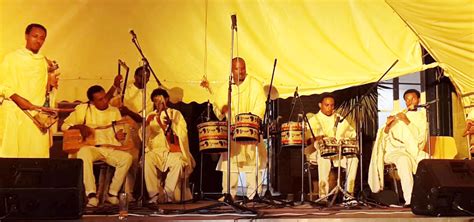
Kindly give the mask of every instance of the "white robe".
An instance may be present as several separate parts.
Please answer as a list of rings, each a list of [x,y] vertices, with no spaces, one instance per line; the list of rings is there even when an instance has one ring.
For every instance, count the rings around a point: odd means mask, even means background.
[[[420,111],[410,111],[405,114],[411,123],[407,125],[401,121],[395,120],[396,121],[388,133],[384,133],[385,126],[378,130],[376,140],[373,147],[372,152],[368,175],[368,182],[372,192],[376,193],[384,189],[384,163],[391,163],[395,160],[401,157],[409,158],[410,163],[406,170],[411,172],[401,172],[400,167],[397,167],[400,176],[409,174],[411,176],[416,172],[417,164],[423,159],[428,157],[428,154],[423,151],[427,140],[428,130],[428,126],[426,120],[426,113],[425,109]],[[404,192],[405,200],[410,203],[411,190],[413,185],[412,183],[402,183],[402,188]],[[394,111],[392,115],[397,114]],[[402,176],[406,178],[410,176]]]
[[[38,127],[33,122],[13,101],[6,100],[0,107],[0,139],[1,143],[0,150],[0,157],[40,158],[49,158],[50,137],[48,133],[42,133]],[[14,93],[20,95],[31,102],[32,104],[42,106],[45,101],[46,89],[48,77],[47,62],[44,56],[40,54],[35,54],[25,48],[14,51],[5,56],[4,60],[0,66],[0,84],[12,91],[7,92],[7,97]],[[30,113],[34,115],[35,111]]]
[[[234,124],[236,115],[246,113],[251,113],[258,116],[262,119],[265,111],[265,93],[262,84],[256,79],[248,75],[245,80],[238,86],[232,84],[232,103],[231,107],[232,117],[231,123]],[[258,159],[259,169],[264,169],[266,166],[267,154],[261,137],[260,141],[257,145],[253,144],[245,144],[232,142],[231,149],[231,172],[255,172],[255,157],[256,159],[255,147],[258,146]],[[214,112],[219,120],[223,120],[225,116],[221,112],[224,105],[227,105],[228,101],[228,85],[224,84],[217,92],[213,102]],[[227,153],[222,153],[218,164],[216,168],[220,171],[227,171]]]
[[[186,121],[180,112],[174,109],[168,108],[167,111],[172,123],[172,132],[178,137],[181,153],[171,153],[169,145],[164,131],[161,127],[156,119],[152,120],[147,128],[147,133],[145,171],[145,180],[150,197],[157,195],[160,191],[158,175],[158,171],[162,173],[169,171],[165,181],[165,190],[168,195],[168,201],[177,201],[177,199],[180,195],[181,187],[180,185],[181,179],[187,179],[192,172],[195,166],[195,162],[193,157],[190,152],[189,147]],[[165,124],[166,113],[161,111],[160,116],[162,124]],[[192,198],[190,191],[186,189],[184,197],[185,200]],[[158,113],[156,111],[149,114],[150,115]]]

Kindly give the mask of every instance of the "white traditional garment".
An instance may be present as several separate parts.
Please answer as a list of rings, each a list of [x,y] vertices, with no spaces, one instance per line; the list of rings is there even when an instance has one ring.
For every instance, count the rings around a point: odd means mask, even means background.
[[[95,130],[95,139],[96,145],[103,145],[99,147],[93,146],[84,146],[76,153],[69,156],[71,158],[77,158],[83,160],[84,179],[85,191],[87,195],[91,193],[96,193],[95,179],[93,171],[93,162],[101,160],[110,165],[115,167],[115,172],[109,188],[109,193],[116,196],[122,185],[126,175],[132,163],[132,156],[128,153],[124,151],[115,149],[109,146],[121,146],[122,144],[116,139],[114,130],[110,127],[102,130]],[[75,125],[79,125],[84,124],[91,128],[101,127],[111,125],[115,121],[121,120],[122,118],[118,109],[110,106],[104,110],[97,109],[94,105],[88,103],[76,106],[75,111],[70,114],[65,120],[61,130],[66,130]]]
[[[155,117],[147,128],[147,136],[145,160],[145,180],[149,196],[152,197],[159,194],[160,187],[158,175],[162,173],[167,173],[164,190],[167,197],[167,201],[178,201],[181,199],[182,181],[186,183],[187,179],[192,172],[195,166],[195,162],[193,157],[190,152],[189,147],[187,131],[187,125],[185,119],[179,111],[171,108],[167,108],[167,112],[172,123],[171,128],[173,132],[178,138],[179,142],[180,152],[170,152],[170,145],[167,140],[164,129],[159,124]],[[165,119],[166,115],[164,111],[160,113],[154,112],[148,115],[158,115],[166,130]],[[192,195],[189,189],[184,189],[184,200],[192,199]]]
[[[124,105],[132,111],[136,113],[141,114],[143,109],[142,107],[143,105],[143,89],[141,89],[137,88],[134,84],[129,84],[126,88],[124,99]],[[153,104],[151,100],[151,96],[152,90],[147,87],[146,94],[146,114],[151,113],[153,110]]]
[[[48,133],[42,133],[38,127],[33,122],[13,101],[6,100],[0,108],[0,139],[1,143],[0,150],[0,157],[40,158],[49,158],[50,137]],[[42,106],[45,101],[47,81],[48,81],[48,64],[45,57],[40,54],[36,54],[25,48],[14,51],[6,55],[0,67],[0,84],[7,88],[7,97],[14,93],[20,95],[35,105]],[[30,113],[34,115],[35,111]]]
[[[327,195],[329,190],[329,185],[328,181],[331,168],[331,159],[335,166],[340,166],[346,168],[346,181],[345,189],[350,193],[354,193],[355,178],[357,173],[358,159],[356,156],[349,157],[343,156],[340,162],[338,159],[338,154],[330,158],[325,158],[321,157],[321,148],[316,141],[315,144],[316,151],[308,155],[308,160],[312,162],[316,161],[318,165],[319,185],[319,193],[320,197]],[[335,113],[330,116],[328,116],[321,112],[319,112],[308,120],[315,136],[334,137],[339,141],[342,139],[356,139],[356,132],[346,119],[337,125],[336,131],[334,127],[337,117],[342,118],[339,114]],[[312,136],[309,130],[305,137],[309,137]]]
[[[232,98],[231,111],[232,115],[231,124],[235,124],[235,116],[239,114],[250,113],[256,115],[262,119],[265,111],[265,101],[266,99],[262,84],[252,76],[248,75],[244,81],[238,86],[232,84]],[[255,144],[245,144],[232,142],[231,148],[232,146],[231,155],[231,172],[255,172]],[[221,111],[224,105],[227,105],[228,97],[228,85],[223,85],[216,94],[213,102],[214,112],[220,121],[227,117]],[[264,170],[267,158],[266,151],[263,145],[263,141],[261,138],[260,141],[257,145],[258,148],[259,168]],[[227,171],[227,154],[223,152],[216,169],[222,171]]]
[[[369,167],[368,182],[372,192],[378,192],[384,189],[384,163],[395,163],[401,182],[404,198],[407,204],[411,204],[411,196],[413,185],[413,175],[416,171],[418,162],[430,156],[423,151],[427,140],[428,128],[426,120],[426,110],[420,111],[409,111],[405,114],[411,123],[407,125],[399,120],[394,120],[396,121],[388,133],[384,133],[385,126],[378,130],[377,136],[372,151],[371,159]],[[398,112],[393,112],[392,115],[394,115]]]
[[[263,142],[263,137],[260,135],[260,140],[257,144],[245,143],[241,142],[237,143],[232,140],[231,145],[231,174],[230,178],[231,196],[237,194],[238,176],[238,172],[245,172],[247,185],[247,197],[251,198],[255,193],[257,186],[255,179],[256,167],[258,163],[258,178],[261,179],[262,170],[266,168],[267,154]],[[231,124],[235,124],[235,116],[239,114],[251,113],[262,119],[265,111],[265,104],[266,96],[262,84],[256,79],[249,75],[247,75],[245,80],[239,85],[232,85],[231,110],[232,117]],[[224,84],[219,89],[215,95],[213,103],[214,112],[219,120],[223,120],[226,114],[222,114],[223,106],[228,105],[228,85]],[[227,185],[227,153],[222,153],[216,168],[216,170],[223,171],[222,186],[225,191]],[[256,161],[256,150],[258,150],[258,161]],[[260,192],[262,187],[258,186]]]

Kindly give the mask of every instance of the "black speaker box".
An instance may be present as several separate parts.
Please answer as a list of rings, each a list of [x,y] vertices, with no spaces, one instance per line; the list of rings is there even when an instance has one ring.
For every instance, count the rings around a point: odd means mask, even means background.
[[[423,160],[419,163],[415,177],[411,203],[411,208],[413,213],[421,215],[440,216],[465,216],[474,213],[474,160],[438,160],[432,159],[430,160]]]
[[[82,217],[84,206],[84,193],[82,160],[78,159],[51,159],[29,158],[0,158],[0,218],[4,217],[8,219],[75,219]]]

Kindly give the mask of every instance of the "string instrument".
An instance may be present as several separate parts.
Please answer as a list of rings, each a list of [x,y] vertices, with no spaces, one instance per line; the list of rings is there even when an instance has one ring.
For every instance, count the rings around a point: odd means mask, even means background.
[[[129,68],[126,64],[126,63],[119,59],[118,60],[118,70],[119,76],[121,73],[121,67],[122,67],[126,70],[125,79],[124,83],[122,89],[123,87],[121,94],[121,102],[123,105],[124,100],[124,96],[126,91],[126,88],[128,80],[129,72]]]
[[[92,128],[90,134],[84,139],[79,129],[69,129],[63,132],[63,150],[67,153],[75,153],[79,151],[81,147],[87,146],[91,146],[111,148],[121,150],[127,150],[133,148],[133,142],[130,133],[135,124],[132,119],[127,118],[123,118],[122,120],[112,122],[112,123],[104,126],[100,126]],[[106,144],[102,143],[98,145],[98,136],[111,135],[112,133],[114,134],[114,139],[122,145]],[[125,134],[125,140],[118,140],[116,136],[117,133],[121,133]]]
[[[158,122],[160,126],[165,132],[165,136],[170,148],[170,152],[180,152],[181,150],[180,146],[179,145],[179,139],[177,135],[173,132],[172,127],[172,122],[170,117],[165,107],[164,111],[167,119],[169,120],[167,125],[165,129],[165,127],[161,122],[160,118],[158,116]]]

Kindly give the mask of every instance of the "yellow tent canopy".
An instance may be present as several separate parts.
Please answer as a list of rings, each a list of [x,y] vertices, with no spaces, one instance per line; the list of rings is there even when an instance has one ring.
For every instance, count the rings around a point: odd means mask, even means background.
[[[0,0],[0,60],[7,53],[25,45],[23,33],[29,23],[42,23],[48,30],[47,40],[41,52],[51,59],[57,60],[61,68],[59,100],[85,99],[85,89],[94,84],[100,84],[108,89],[117,70],[117,60],[122,58],[134,70],[141,62],[141,57],[132,42],[129,30],[134,30],[146,56],[161,82],[169,89],[182,95],[183,102],[204,102],[211,96],[207,90],[198,85],[205,74],[213,88],[226,84],[230,70],[231,44],[231,14],[237,14],[238,31],[235,37],[234,56],[245,57],[248,72],[266,84],[270,82],[274,59],[278,59],[274,82],[281,98],[291,96],[298,85],[300,94],[320,93],[376,81],[396,59],[400,60],[385,78],[387,79],[422,70],[437,64],[422,65],[421,44],[428,50],[453,81],[461,93],[474,92],[474,62],[474,4],[472,0],[462,1],[355,1],[344,0],[328,1],[305,0],[298,1],[272,0],[262,1],[240,0],[138,0],[134,1],[118,0],[78,0],[74,1],[40,0],[23,1],[17,0]]]

